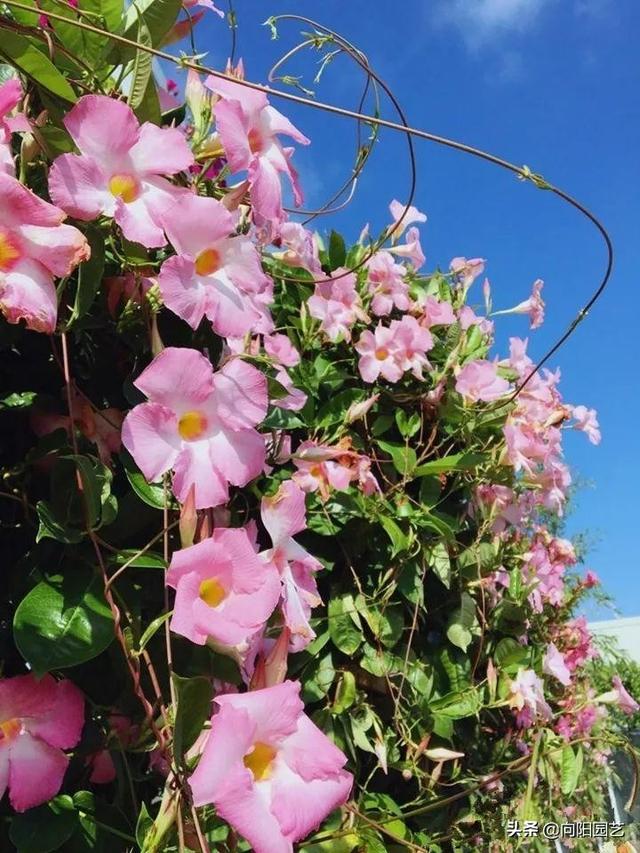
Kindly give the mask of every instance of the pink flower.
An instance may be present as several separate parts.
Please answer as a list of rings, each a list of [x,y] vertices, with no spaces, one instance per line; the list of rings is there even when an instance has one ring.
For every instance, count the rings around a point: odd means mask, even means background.
[[[287,335],[282,334],[264,335],[263,342],[264,350],[268,356],[272,358],[275,363],[287,367],[294,367],[300,363],[300,354],[291,342]]]
[[[291,630],[293,647],[298,650],[304,647],[316,636],[309,623],[311,609],[321,603],[314,576],[316,571],[322,568],[322,564],[292,538],[306,528],[305,493],[292,479],[282,483],[274,496],[262,498],[261,517],[264,525],[271,538],[273,548],[262,553],[262,557],[278,570],[282,584],[283,611],[286,625]]]
[[[371,309],[376,316],[385,316],[391,313],[394,307],[402,311],[407,311],[410,305],[408,286],[404,279],[406,272],[405,268],[394,261],[393,256],[388,252],[382,251],[376,253],[367,264],[367,285],[369,292],[372,296]]]
[[[484,335],[491,335],[494,329],[494,325],[492,321],[485,317],[481,317],[477,315],[470,306],[464,305],[460,310],[458,316],[458,321],[462,330],[466,330],[473,326],[477,326]]]
[[[214,331],[221,336],[241,336],[252,330],[260,319],[260,309],[254,306],[255,296],[270,290],[271,280],[263,273],[258,254],[248,236],[230,236],[235,230],[234,218],[219,201],[186,193],[178,208],[166,212],[161,220],[167,235],[177,254],[165,261],[160,271],[158,282],[164,301],[168,308],[196,329],[205,314],[211,322]]]
[[[547,647],[543,662],[543,672],[556,678],[563,686],[568,686],[571,681],[571,673],[566,664],[562,654],[552,642]]]
[[[592,570],[587,570],[582,584],[586,589],[592,588],[600,584],[600,580],[597,574]]]
[[[498,376],[496,363],[480,359],[466,363],[458,374],[455,386],[455,390],[470,402],[489,402],[499,399],[511,390],[508,381]]]
[[[211,718],[211,731],[201,759],[190,780],[195,806],[214,804],[217,814],[247,839],[256,853],[293,853],[293,842],[305,837],[334,809],[346,802],[352,786],[352,776],[344,770],[345,756],[303,712],[299,682],[286,681],[279,685],[242,694],[218,696],[215,700],[220,710]]]
[[[11,78],[0,86],[0,171],[12,176],[16,173],[11,146],[11,136],[14,131],[21,130],[29,130],[28,120],[22,114],[11,118],[10,115],[23,96],[22,86],[18,78]]]
[[[356,289],[356,275],[343,269],[337,269],[334,274],[340,276],[334,280],[330,278],[316,283],[314,294],[308,299],[307,304],[311,316],[321,321],[321,329],[333,343],[343,340],[351,341],[351,328],[358,319],[366,323],[368,319],[362,308],[360,298]]]
[[[392,321],[390,327],[394,333],[396,342],[401,346],[401,353],[398,360],[403,371],[411,370],[416,379],[423,380],[423,369],[432,369],[425,353],[430,350],[434,344],[433,338],[429,330],[421,326],[413,316],[406,315],[399,321]]]
[[[161,219],[164,212],[175,205],[178,192],[183,197],[185,193],[172,185],[162,176],[173,175],[188,168],[195,162],[184,136],[177,128],[161,128],[148,122],[140,125],[129,105],[105,96],[87,95],[79,99],[64,119],[64,125],[78,147],[80,154],[63,154],[54,161],[49,174],[49,189],[54,202],[71,215],[82,220],[92,220],[102,215],[114,218],[126,238],[148,247],[157,247],[166,245]]]
[[[211,10],[221,18],[224,18],[224,12],[216,7],[212,1],[213,0],[182,0],[183,7],[189,10],[197,6],[200,6]]]
[[[374,382],[381,376],[390,382],[394,383],[400,380],[404,371],[401,365],[401,360],[403,356],[403,347],[397,333],[397,328],[385,327],[379,324],[374,331],[366,330],[362,332],[359,340],[355,345],[355,349],[360,355],[358,366],[361,376],[365,382]]]
[[[532,330],[538,328],[543,324],[545,303],[542,298],[541,294],[544,284],[542,280],[538,279],[534,282],[531,295],[528,299],[520,303],[512,308],[494,312],[495,315],[518,314],[528,314],[530,321],[530,327]]]
[[[62,223],[66,216],[63,211],[41,199],[16,180],[0,170],[0,290],[0,309],[10,324],[25,320],[27,327],[33,330],[51,333],[55,330],[57,315],[57,300],[53,278],[69,275],[76,266],[91,255],[89,246],[83,234],[75,227]]]
[[[479,258],[467,259],[463,257],[454,257],[450,264],[450,269],[453,275],[455,281],[466,290],[484,270],[485,266],[485,259]]]
[[[216,528],[211,537],[174,553],[167,575],[167,584],[176,590],[176,595],[171,625],[173,631],[200,645],[208,641],[218,648],[248,647],[249,638],[264,626],[277,604],[280,593],[279,577],[275,567],[260,560],[254,549],[245,529]]]
[[[415,222],[422,223],[426,222],[427,216],[412,205],[408,207],[394,198],[389,205],[389,210],[393,219],[388,236],[395,242],[402,236],[404,230]]]
[[[317,244],[313,234],[301,225],[293,222],[284,222],[280,229],[280,243],[286,250],[275,255],[282,261],[290,266],[304,268],[315,277],[322,277],[323,273],[321,268]]]
[[[521,668],[518,672],[516,678],[511,681],[509,687],[510,694],[509,703],[510,707],[516,710],[516,722],[519,727],[526,728],[531,726],[537,718],[548,720],[552,718],[552,711],[544,697],[543,683],[533,670]]]
[[[306,403],[307,399],[307,395],[299,389],[295,387],[291,378],[288,373],[283,367],[277,370],[274,379],[288,392],[286,396],[273,400],[273,405],[279,408],[292,411],[300,411]]]
[[[270,239],[278,233],[285,216],[282,206],[282,193],[279,174],[286,174],[291,184],[296,205],[301,205],[303,198],[298,182],[298,177],[290,162],[294,149],[283,147],[277,136],[283,134],[304,145],[309,144],[309,140],[283,115],[270,105],[265,94],[228,79],[209,76],[204,84],[220,97],[214,108],[216,124],[230,168],[234,173],[246,170],[249,181],[253,220],[258,228]]]
[[[593,646],[592,636],[588,629],[586,617],[578,617],[567,622],[558,633],[557,639],[562,645],[565,662],[571,672],[581,667],[591,659],[598,657],[598,650]]]
[[[595,445],[599,444],[601,440],[601,435],[597,418],[597,413],[595,409],[587,409],[584,405],[570,407],[573,419],[575,419],[574,428],[583,431],[587,436],[590,442]]]
[[[630,715],[637,713],[640,709],[640,705],[628,692],[625,688],[619,676],[615,675],[613,678],[613,687],[616,694],[616,700],[619,707],[625,714]]]
[[[331,488],[341,491],[347,489],[352,478],[352,471],[345,461],[351,462],[352,451],[339,447],[330,447],[308,440],[301,443],[293,459],[298,470],[294,473],[292,478],[305,493],[319,491],[322,500],[328,500]]]
[[[407,231],[406,242],[401,245],[392,245],[388,250],[398,257],[405,258],[412,265],[415,270],[419,270],[425,262],[425,258],[420,241],[419,232],[417,228],[413,227]]]
[[[237,358],[230,360],[215,374],[208,359],[194,350],[169,347],[162,351],[135,381],[134,385],[149,398],[149,402],[138,405],[127,415],[122,428],[122,440],[147,479],[154,482],[169,470],[173,469],[173,491],[183,504],[194,485],[196,508],[216,507],[228,500],[228,484],[242,486],[259,474],[264,463],[265,449],[263,438],[254,428],[264,417],[267,409],[267,388],[265,376],[252,366]]]
[[[57,794],[60,789],[69,760],[62,750],[74,747],[79,741],[84,722],[84,699],[79,689],[70,681],[57,681],[49,674],[38,680],[31,674],[0,679],[0,797],[8,787],[11,805],[16,811],[21,812],[45,802]]]
[[[423,313],[420,319],[421,324],[430,327],[440,325],[449,325],[456,322],[456,317],[452,306],[449,302],[441,301],[430,294],[419,297],[417,304],[421,309]]]

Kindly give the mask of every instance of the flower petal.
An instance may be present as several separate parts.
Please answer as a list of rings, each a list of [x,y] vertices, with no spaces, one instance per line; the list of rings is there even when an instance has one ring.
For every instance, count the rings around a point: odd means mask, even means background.
[[[180,451],[181,444],[174,412],[159,403],[149,402],[135,407],[125,418],[122,428],[122,442],[148,481],[155,482],[172,467]]]
[[[69,760],[62,751],[27,733],[22,733],[12,742],[9,752],[9,795],[11,804],[16,811],[21,812],[47,801],[59,792]]]
[[[24,258],[18,262],[9,273],[0,274],[0,309],[9,323],[17,323],[24,318],[28,328],[40,332],[51,333],[55,330],[57,315],[57,298],[51,275],[41,264]]]
[[[82,154],[92,157],[105,166],[117,166],[137,141],[140,130],[139,122],[132,110],[127,104],[109,97],[97,95],[86,95],[79,99],[62,121]]]
[[[128,153],[138,174],[158,174],[171,175],[188,169],[194,162],[194,157],[183,133],[176,127],[159,127],[146,121],[140,128],[138,140],[131,148]]]
[[[101,166],[93,158],[74,154],[63,154],[54,161],[49,172],[49,191],[54,202],[71,216],[86,221],[93,220],[101,214],[112,216],[115,209],[115,199],[108,189],[108,179]]]

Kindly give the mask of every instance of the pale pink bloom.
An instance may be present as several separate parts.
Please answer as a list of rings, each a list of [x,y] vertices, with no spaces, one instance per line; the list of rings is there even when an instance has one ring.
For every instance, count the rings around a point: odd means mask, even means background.
[[[463,257],[454,257],[450,264],[450,269],[456,282],[463,286],[466,289],[474,282],[477,277],[483,273],[485,266],[485,259],[479,258],[467,259]]]
[[[8,788],[11,805],[19,813],[50,800],[60,789],[70,758],[61,750],[73,748],[79,742],[84,722],[84,699],[79,689],[69,680],[57,681],[49,674],[38,680],[31,674],[0,679],[0,798]]]
[[[495,533],[503,533],[508,526],[517,526],[521,524],[527,510],[527,501],[517,495],[511,488],[496,484],[481,484],[476,489],[473,507],[477,505],[489,510],[490,516],[493,520],[492,529]]]
[[[306,403],[307,399],[307,395],[302,391],[294,386],[292,379],[284,368],[280,368],[276,373],[274,379],[285,388],[288,393],[284,397],[273,400],[273,405],[280,408],[292,411],[298,411],[302,409]]]
[[[491,335],[494,329],[494,325],[492,321],[485,317],[481,317],[477,315],[470,306],[464,305],[458,313],[458,321],[462,330],[467,330],[473,325],[477,326],[484,335]]]
[[[554,561],[542,542],[536,541],[530,551],[526,553],[522,571],[525,583],[533,587],[529,596],[529,601],[535,612],[542,612],[544,603],[549,603],[554,606],[558,606],[562,604],[564,597],[564,580],[565,564],[560,561]]]
[[[586,618],[582,616],[566,622],[558,632],[557,638],[562,646],[565,661],[570,671],[574,672],[590,660],[597,657],[599,653],[593,644],[593,638],[588,629]]]
[[[466,363],[459,372],[456,379],[455,390],[470,402],[491,402],[498,399],[508,393],[510,389],[508,381],[498,375],[496,363],[480,359]]]
[[[422,311],[422,315],[420,319],[421,324],[429,327],[441,325],[450,325],[456,322],[456,317],[451,304],[445,301],[441,301],[434,296],[430,295],[419,296],[417,304]]]
[[[489,280],[486,276],[483,282],[482,288],[485,310],[487,314],[491,313],[492,302],[491,295],[491,285]]]
[[[345,423],[350,424],[365,417],[375,403],[378,401],[380,394],[378,393],[373,395],[360,402],[355,402],[351,404],[345,416]]]
[[[378,324],[374,331],[364,330],[354,348],[359,354],[358,369],[365,382],[374,382],[381,376],[390,382],[394,383],[400,380],[403,374],[402,360],[404,356],[403,344],[400,340],[396,329]]]
[[[164,262],[158,277],[158,283],[166,306],[196,329],[205,315],[211,322],[214,331],[221,336],[241,336],[252,330],[260,318],[260,312],[254,306],[255,296],[271,288],[271,280],[263,273],[258,254],[249,237],[244,235],[230,236],[235,230],[235,219],[218,200],[186,194],[178,208],[166,212],[161,220],[167,235],[177,254]]]
[[[371,310],[377,316],[385,316],[391,313],[394,307],[401,311],[407,311],[410,305],[408,286],[404,279],[406,271],[402,265],[395,263],[392,255],[385,251],[379,251],[369,261],[367,265],[368,276],[367,281],[368,290],[372,297]]]
[[[279,242],[286,250],[274,255],[288,265],[305,269],[315,277],[322,277],[323,274],[319,258],[318,246],[314,236],[310,231],[298,223],[290,222],[284,222],[280,229]]]
[[[314,294],[308,299],[307,304],[311,316],[321,321],[321,329],[333,343],[343,340],[351,341],[351,328],[357,320],[367,323],[368,319],[362,308],[360,298],[356,289],[356,275],[341,268],[333,272],[341,277],[334,279],[329,278],[316,283]]]
[[[545,467],[540,471],[528,477],[529,483],[533,486],[538,487],[537,502],[541,505],[561,516],[572,480],[569,468],[557,458],[550,458]]]
[[[141,125],[128,104],[102,95],[87,95],[80,98],[62,122],[78,147],[80,154],[63,154],[54,161],[49,174],[49,188],[53,201],[71,215],[82,220],[92,220],[102,215],[114,218],[126,238],[148,247],[157,247],[166,245],[161,219],[165,211],[176,206],[178,196],[182,199],[187,192],[173,186],[166,178],[189,168],[195,161],[183,134],[178,128],[161,128],[146,121]]]
[[[538,463],[545,465],[550,464],[554,455],[560,451],[561,436],[559,430],[555,429],[540,430],[525,422],[516,422],[510,417],[503,430],[505,437],[507,458],[517,471],[525,469],[532,477]]]
[[[568,686],[571,681],[571,673],[565,662],[564,657],[554,644],[549,643],[543,659],[543,672],[556,678],[563,686]]]
[[[268,356],[275,362],[285,367],[294,367],[300,363],[300,355],[298,351],[291,342],[288,336],[283,334],[273,334],[263,336],[263,343],[264,349]]]
[[[122,428],[123,441],[148,481],[156,481],[168,470],[173,469],[173,490],[179,501],[184,503],[191,487],[195,485],[195,504],[198,509],[218,506],[229,500],[228,484],[243,486],[261,472],[265,456],[264,439],[254,428],[265,417],[268,403],[266,378],[260,371],[238,358],[228,360],[222,369],[214,373],[208,359],[195,350],[169,347],[161,352],[135,381],[135,386],[149,398],[148,402],[138,405],[127,415]]]
[[[215,528],[212,536],[194,545],[174,552],[167,575],[167,584],[176,590],[176,594],[171,625],[173,631],[200,645],[210,642],[216,648],[248,647],[248,639],[266,623],[276,606],[280,595],[280,586],[278,574],[274,567],[259,559],[244,528]]]
[[[530,321],[530,327],[532,330],[541,326],[544,320],[544,312],[545,304],[542,298],[541,293],[544,283],[539,279],[534,282],[531,297],[512,308],[494,312],[494,315],[523,314],[528,314]]]
[[[293,458],[294,463],[297,469],[292,478],[305,493],[319,491],[322,500],[327,500],[331,489],[342,491],[347,489],[352,478],[351,463],[351,457],[356,454],[339,446],[333,447],[317,444],[309,439],[300,444]],[[347,460],[349,465],[345,464]]]
[[[595,409],[588,409],[583,405],[570,407],[572,417],[575,419],[574,428],[585,432],[590,442],[595,445],[599,444],[601,440],[601,435],[597,418],[597,413]]]
[[[215,6],[212,0],[182,0],[183,7],[189,10],[197,6],[209,9],[219,16],[220,18],[224,18],[224,12]]]
[[[356,463],[356,472],[359,486],[364,495],[370,496],[377,493],[381,494],[382,490],[375,476],[371,471],[371,459],[363,455],[358,455]]]
[[[300,205],[303,200],[296,173],[290,162],[295,149],[283,147],[278,137],[282,134],[290,137],[300,144],[307,145],[309,141],[288,119],[269,104],[266,94],[228,79],[223,79],[210,75],[204,83],[221,99],[214,106],[216,127],[223,145],[229,166],[234,173],[246,170],[249,184],[253,220],[257,227],[269,239],[278,234],[285,217],[282,205],[282,194],[280,175],[285,173],[291,184],[296,205]]]
[[[524,728],[530,727],[539,718],[546,721],[552,718],[552,711],[545,699],[543,690],[544,686],[542,681],[533,670],[521,668],[518,672],[516,678],[511,680],[509,686],[509,706],[516,710],[516,722],[519,727]]]
[[[303,648],[316,636],[309,622],[311,609],[321,603],[315,580],[315,572],[322,568],[322,564],[294,540],[294,536],[306,529],[305,493],[295,481],[289,480],[282,483],[274,496],[263,498],[261,504],[261,519],[272,541],[272,548],[262,553],[262,558],[278,570],[282,584],[282,605],[285,622],[291,633],[292,647],[296,650]]]
[[[406,242],[401,245],[392,245],[388,250],[397,256],[406,259],[412,265],[415,270],[419,270],[425,262],[425,258],[420,241],[419,232],[417,228],[413,227],[407,231]]]
[[[389,205],[389,210],[393,220],[389,232],[389,236],[395,243],[402,235],[404,230],[414,223],[424,223],[427,219],[426,215],[412,205],[408,207],[394,198]]]
[[[90,249],[85,237],[77,228],[63,223],[66,213],[37,196],[11,176],[0,170],[0,288],[0,309],[9,323],[25,320],[27,327],[36,331],[54,333],[57,317],[57,301],[53,278],[68,276],[78,264],[89,257]]]
[[[12,176],[16,173],[11,146],[11,136],[13,132],[20,130],[29,130],[29,123],[25,116],[21,115],[10,117],[11,114],[23,96],[22,86],[18,78],[11,78],[0,86],[0,171]]]
[[[587,570],[584,579],[582,583],[585,588],[592,588],[600,584],[600,580],[598,575],[592,570]]]
[[[523,340],[519,338],[513,337],[509,339],[510,347],[510,355],[507,361],[508,366],[512,367],[518,374],[520,378],[524,378],[530,371],[533,366],[533,363],[526,353],[528,343],[528,339]]]
[[[189,780],[196,806],[214,804],[217,814],[248,840],[255,853],[293,853],[293,842],[303,838],[321,823],[328,814],[348,800],[353,776],[344,770],[345,756],[303,712],[299,682],[286,681],[278,685],[246,693],[215,697],[220,710],[211,718],[211,731],[199,763]]]
[[[394,333],[396,342],[401,346],[400,365],[404,371],[411,371],[416,379],[423,380],[423,369],[431,370],[431,366],[426,356],[426,352],[433,348],[434,342],[430,331],[419,324],[415,317],[406,315],[399,321],[392,321],[390,327]]]
[[[630,715],[637,713],[640,709],[640,705],[628,692],[625,688],[619,676],[615,675],[613,678],[613,688],[616,694],[616,700],[619,707],[625,714]]]

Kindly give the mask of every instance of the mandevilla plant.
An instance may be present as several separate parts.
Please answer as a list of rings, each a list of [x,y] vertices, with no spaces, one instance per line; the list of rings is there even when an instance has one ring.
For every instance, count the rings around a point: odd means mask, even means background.
[[[243,851],[265,853],[424,850],[514,849],[504,830],[509,819],[602,819],[609,751],[628,747],[608,705],[630,714],[639,708],[618,675],[597,694],[587,664],[597,653],[578,605],[597,577],[578,573],[579,554],[558,531],[572,480],[561,450],[564,430],[581,429],[594,445],[601,440],[595,411],[563,402],[556,372],[534,370],[525,339],[511,338],[508,356],[493,356],[490,282],[483,286],[487,317],[467,302],[470,288],[484,274],[485,260],[454,258],[447,271],[426,271],[419,230],[425,214],[394,199],[384,234],[347,246],[339,233],[314,233],[288,217],[283,206],[283,177],[301,205],[294,149],[310,142],[256,87],[244,85],[242,65],[206,76],[190,67],[184,104],[153,81],[152,52],[188,34],[212,3],[179,2],[150,0],[124,8],[119,0],[6,0],[0,11],[0,53],[6,61],[0,93],[0,251],[3,591],[0,757],[3,848],[30,851]],[[540,279],[528,300],[508,310],[528,316],[533,329],[544,321]],[[318,32],[315,47],[332,43]]]

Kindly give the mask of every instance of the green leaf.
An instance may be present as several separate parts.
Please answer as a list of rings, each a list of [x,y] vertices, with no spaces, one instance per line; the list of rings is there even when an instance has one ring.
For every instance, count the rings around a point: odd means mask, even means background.
[[[113,614],[104,599],[102,580],[92,572],[69,568],[63,576],[56,575],[37,584],[20,603],[14,615],[13,629],[15,642],[21,654],[38,676],[53,670],[73,666],[92,659],[108,647],[114,637]]]
[[[166,622],[172,615],[172,611],[169,611],[154,619],[147,627],[141,636],[136,650],[136,654],[141,654],[144,650],[149,642],[157,632]]]
[[[577,786],[582,768],[583,760],[582,751],[578,747],[577,756],[572,747],[567,745],[562,750],[560,763],[561,765],[561,791],[566,796],[571,796],[574,792]]]
[[[39,501],[36,505],[36,509],[39,525],[36,537],[36,542],[40,542],[43,538],[51,538],[66,544],[77,543],[82,540],[84,533],[76,528],[67,527],[64,523],[58,520],[53,509],[47,501]]]
[[[305,703],[321,700],[326,696],[335,678],[335,672],[331,651],[319,659],[315,660],[309,668],[305,670],[305,677],[303,680],[303,685],[302,698]]]
[[[5,410],[11,410],[31,407],[37,396],[37,392],[24,391],[26,392],[15,392],[5,397],[0,400],[0,411]]]
[[[89,227],[85,233],[91,249],[91,254],[88,260],[79,265],[78,282],[73,309],[68,322],[68,328],[88,312],[92,305],[102,280],[105,259],[104,252],[104,238],[97,228]]]
[[[344,266],[346,258],[346,251],[345,242],[342,236],[337,232],[332,230],[330,235],[329,244],[329,260],[332,271]]]
[[[70,801],[70,797],[64,796],[55,798],[47,803],[14,816],[11,822],[9,834],[10,839],[19,853],[49,853],[60,849],[75,831],[78,825],[78,817],[72,806],[69,808],[64,801]]]
[[[158,47],[163,41],[174,24],[182,7],[181,0],[139,0],[128,7],[124,19],[124,29],[122,36],[135,42],[138,31],[138,24],[141,17],[148,30],[153,47]],[[123,46],[117,46],[109,57],[110,61],[126,62],[135,59],[135,49]]]
[[[451,562],[446,546],[443,542],[439,542],[425,551],[425,555],[429,566],[448,590],[450,588],[452,575]]]
[[[174,752],[179,761],[195,741],[202,730],[205,722],[211,717],[213,690],[212,680],[203,676],[186,678],[174,674],[173,679],[177,695],[177,708],[174,729]]]
[[[450,642],[465,652],[472,641],[473,635],[476,631],[478,626],[475,601],[467,592],[463,592],[461,596],[461,605],[451,615],[448,622],[447,632],[447,636]]]
[[[404,438],[409,438],[416,434],[419,430],[421,425],[421,419],[420,414],[415,412],[409,415],[404,409],[398,409],[395,414],[395,418],[399,431]]]
[[[146,551],[140,555],[137,549],[123,549],[113,556],[109,561],[116,566],[121,566],[128,562],[132,567],[139,568],[164,569],[167,567],[163,556],[152,551]]]
[[[335,646],[345,654],[350,655],[354,654],[360,646],[364,639],[354,599],[350,593],[340,596],[333,596],[329,599],[328,610],[328,626],[331,639]]]
[[[165,491],[162,484],[152,483],[148,483],[143,475],[137,467],[131,456],[125,449],[118,455],[123,465],[128,480],[134,491],[142,501],[156,509],[164,509],[165,503]]]
[[[404,444],[394,443],[378,440],[376,443],[380,448],[391,456],[395,469],[404,477],[408,477],[412,475],[417,463],[416,451],[411,447]]]
[[[446,473],[454,471],[470,471],[489,460],[488,454],[472,452],[462,452],[440,458],[423,464],[417,467],[413,473],[414,477],[420,477],[428,475]]]
[[[360,842],[359,836],[352,834],[341,837],[311,844],[307,844],[303,845],[303,849],[304,853],[351,853]]]
[[[335,715],[339,715],[343,713],[352,706],[356,698],[356,684],[354,674],[347,670],[342,673],[341,678],[337,686],[333,705],[330,712]]]
[[[314,420],[314,426],[321,428],[326,428],[344,422],[349,407],[356,402],[360,402],[365,399],[366,393],[363,389],[346,389],[333,396],[329,401],[320,408]]]
[[[32,79],[39,86],[68,102],[73,103],[77,100],[76,94],[62,74],[51,61],[31,40],[20,34],[3,27],[0,45],[0,53],[6,57],[21,72]]]
[[[451,719],[461,719],[467,717],[476,715],[482,707],[482,702],[481,695],[474,686],[462,691],[455,691],[429,703],[429,709],[438,716],[445,717]]]
[[[148,834],[154,823],[153,819],[149,813],[146,804],[142,801],[136,825],[135,835],[138,846],[142,849]]]
[[[151,78],[153,55],[146,50],[138,49],[135,55],[132,72],[131,86],[128,98],[128,103],[134,111],[138,109],[143,102],[148,84]],[[151,35],[145,21],[141,16],[138,22],[137,40],[139,44],[148,47],[152,47]]]
[[[397,523],[390,516],[380,516],[379,520],[392,543],[392,548],[391,557],[395,556],[407,548],[408,541],[406,536]]]

